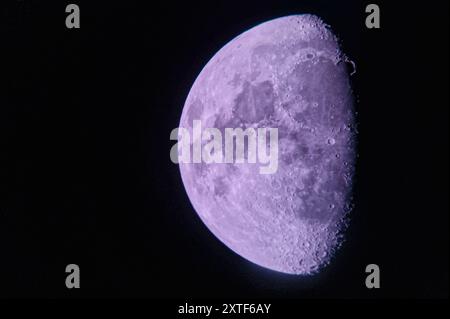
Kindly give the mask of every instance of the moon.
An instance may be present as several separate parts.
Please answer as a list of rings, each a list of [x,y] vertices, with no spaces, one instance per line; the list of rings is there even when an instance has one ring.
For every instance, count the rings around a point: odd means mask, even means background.
[[[203,126],[217,128],[223,132],[224,128],[277,127],[279,134],[279,165],[275,174],[260,175],[256,164],[179,163],[182,180],[193,207],[206,226],[219,240],[236,253],[259,266],[287,274],[308,275],[317,273],[332,261],[343,240],[351,206],[356,151],[355,144],[356,137],[353,93],[351,88],[348,66],[350,62],[341,50],[337,39],[328,25],[315,15],[306,14],[282,17],[260,24],[237,36],[216,53],[199,74],[188,95],[181,115],[180,126],[192,131],[193,120],[201,120]]]

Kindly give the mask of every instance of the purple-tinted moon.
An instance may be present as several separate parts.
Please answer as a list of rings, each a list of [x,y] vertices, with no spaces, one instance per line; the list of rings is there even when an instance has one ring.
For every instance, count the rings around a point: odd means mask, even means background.
[[[279,129],[279,163],[277,173],[270,175],[261,175],[256,164],[180,164],[182,179],[191,203],[201,219],[213,234],[232,250],[248,260],[266,268],[290,274],[313,274],[329,262],[342,241],[351,198],[355,156],[353,125],[354,121],[353,97],[346,63],[347,59],[340,49],[337,38],[321,19],[313,15],[296,15],[275,19],[259,25],[243,33],[224,46],[206,65],[191,88],[183,109],[180,126],[191,129],[194,120],[202,120],[202,127],[217,127],[223,132],[224,128],[275,127]]]

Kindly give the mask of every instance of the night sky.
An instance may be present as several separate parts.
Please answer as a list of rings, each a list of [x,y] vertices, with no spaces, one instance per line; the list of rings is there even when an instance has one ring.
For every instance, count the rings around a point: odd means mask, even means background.
[[[448,298],[448,174],[448,3],[443,1],[376,1],[381,10],[381,29],[365,28],[365,1],[226,1],[192,2],[74,1],[81,8],[81,28],[68,30],[65,25],[67,2],[51,3],[40,1],[4,1],[0,5],[0,50],[2,54],[0,80],[0,297],[50,297],[256,298]],[[352,83],[357,100],[358,150],[354,209],[344,245],[331,264],[318,275],[307,278],[276,273],[253,264],[232,252],[209,231],[194,211],[184,189],[177,166],[170,161],[170,131],[178,125],[185,99],[197,75],[212,56],[231,39],[257,24],[280,16],[312,12],[321,17],[340,39],[343,51],[358,65]],[[73,262],[81,267],[81,289],[68,290],[65,285],[65,266]],[[373,262],[381,268],[381,288],[369,290],[365,285],[365,267]]]

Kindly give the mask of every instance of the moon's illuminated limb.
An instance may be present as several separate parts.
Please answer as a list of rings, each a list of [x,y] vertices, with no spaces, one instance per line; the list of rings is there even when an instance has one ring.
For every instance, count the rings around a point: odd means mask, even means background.
[[[278,171],[272,175],[258,174],[258,164],[180,164],[182,179],[189,197],[197,213],[209,229],[226,245],[241,256],[261,266],[290,274],[311,274],[327,264],[341,241],[344,222],[350,199],[354,166],[354,137],[351,128],[354,121],[352,93],[345,64],[345,57],[341,52],[336,37],[318,17],[311,15],[297,15],[275,19],[259,25],[240,35],[223,47],[207,64],[194,83],[186,101],[180,123],[181,127],[190,128],[194,120],[201,120],[204,127],[215,127],[222,130],[226,127],[277,127],[279,131],[279,144],[280,154]]]

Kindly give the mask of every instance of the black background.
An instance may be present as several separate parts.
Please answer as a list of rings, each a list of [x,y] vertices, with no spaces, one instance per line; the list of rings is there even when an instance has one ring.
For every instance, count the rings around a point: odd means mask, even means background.
[[[66,29],[65,2],[22,1],[1,1],[0,10],[0,80],[0,297],[77,297],[278,298],[423,298],[448,297],[448,1],[377,2],[381,9],[381,30],[367,29],[364,23],[366,1],[212,1],[206,2],[98,1],[76,1],[81,10],[81,29]],[[171,163],[169,133],[178,123],[184,101],[194,80],[204,65],[223,45],[242,32],[257,24],[280,16],[299,13],[314,13],[323,18],[341,39],[344,52],[357,63],[357,72],[352,79],[358,101],[359,151],[354,211],[346,242],[331,265],[319,275],[308,278],[280,274],[254,265],[230,251],[211,234],[196,215],[184,190],[177,166]],[[381,268],[381,290],[368,290],[365,286],[365,265],[376,262]],[[65,286],[65,266],[72,262],[81,267],[81,289],[68,290]]]

